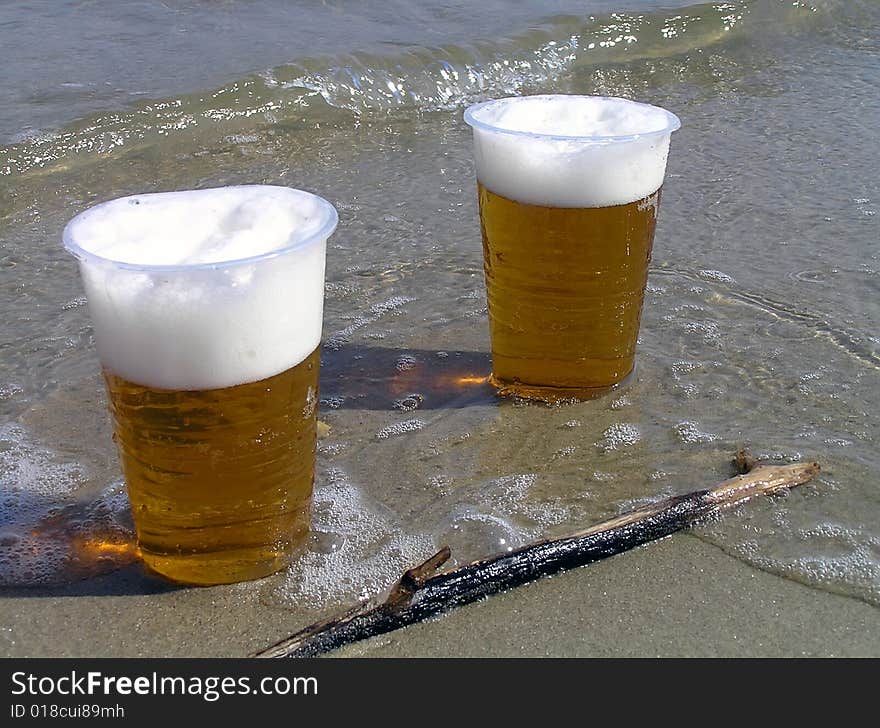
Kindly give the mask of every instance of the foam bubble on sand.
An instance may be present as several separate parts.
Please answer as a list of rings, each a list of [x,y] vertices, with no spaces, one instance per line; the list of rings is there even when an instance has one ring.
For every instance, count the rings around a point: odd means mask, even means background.
[[[755,561],[771,569],[835,590],[843,588],[875,604],[880,604],[880,539],[863,529],[845,527],[839,524],[823,522],[808,528],[796,529],[793,540],[800,546],[796,555],[773,558],[756,555]]]
[[[65,245],[78,257],[95,331],[97,349],[103,365],[122,377],[141,384],[170,389],[203,389],[225,387],[266,378],[287,370],[305,359],[320,343],[323,307],[325,246],[337,220],[334,208],[320,198],[299,190],[269,186],[242,186],[204,190],[139,195],[106,202],[74,218],[64,231]]]
[[[430,510],[429,516],[436,519],[434,530],[436,543],[449,543],[453,552],[453,561],[459,563],[512,550],[538,538],[545,537],[550,529],[571,520],[571,509],[558,499],[543,497],[537,492],[539,477],[537,473],[520,473],[459,485],[449,489],[448,496],[437,502]]]
[[[424,401],[424,396],[419,393],[410,393],[394,402],[394,408],[406,412],[416,410]]]
[[[410,432],[418,431],[425,427],[425,423],[422,420],[416,419],[394,423],[379,430],[376,435],[377,440],[384,440]]]
[[[387,314],[397,312],[402,306],[415,300],[409,297],[401,296],[393,296],[386,301],[374,304],[370,308],[368,314],[356,316],[352,323],[342,329],[331,334],[324,343],[324,348],[337,351],[350,342],[357,331],[377,321]]]
[[[452,548],[454,562],[462,562],[461,556],[468,553],[480,556],[485,556],[512,551],[523,542],[522,533],[509,519],[497,514],[487,513],[474,506],[465,504],[454,507],[448,516],[441,534],[441,540]]]
[[[556,207],[601,207],[625,204],[646,198],[659,189],[664,178],[671,133],[680,126],[678,118],[664,109],[619,98],[554,95],[541,95],[493,100],[467,109],[465,120],[473,127],[477,176],[484,186],[498,195],[529,204]]]
[[[304,553],[291,565],[282,587],[283,599],[307,607],[320,608],[330,603],[348,601],[354,598],[365,599],[390,587],[405,570],[429,557],[436,549],[431,539],[426,536],[406,534],[395,525],[390,514],[386,513],[353,483],[342,470],[330,469],[315,490],[313,526],[317,545]]]
[[[77,462],[65,462],[59,455],[36,443],[25,429],[15,424],[0,426],[0,586],[30,586],[63,582],[107,571],[133,558],[134,551],[125,548],[134,541],[128,522],[129,512],[123,482],[112,483],[93,500],[85,502],[75,499],[76,490],[86,482],[84,468]],[[111,548],[80,553],[82,544],[111,544]]]
[[[788,510],[784,502],[774,502],[773,523],[751,518],[724,519],[706,524],[701,530],[713,541],[717,541],[748,562],[761,569],[830,591],[856,597],[880,606],[880,538],[869,527],[847,526],[830,520],[823,514],[812,523],[794,524],[792,519],[805,517]]]
[[[418,365],[418,360],[412,355],[405,354],[398,357],[395,365],[397,372],[405,372],[413,369]]]
[[[85,480],[85,472],[79,463],[59,462],[53,452],[34,443],[26,429],[12,422],[0,426],[0,489],[7,498],[12,494],[23,493],[34,496],[50,498],[61,498],[71,495]]]
[[[0,400],[11,398],[15,395],[23,392],[23,388],[17,384],[13,383],[8,383],[6,384],[0,384]]]
[[[602,450],[606,451],[617,450],[634,445],[641,440],[641,435],[637,427],[631,424],[625,423],[615,423],[607,428],[603,433],[603,439],[597,444]]]
[[[704,269],[698,271],[698,275],[704,279],[724,283],[736,283],[735,279],[731,276],[721,271]]]
[[[685,444],[701,444],[716,441],[720,439],[718,435],[702,431],[697,423],[690,421],[684,421],[677,424],[674,429],[679,440]]]

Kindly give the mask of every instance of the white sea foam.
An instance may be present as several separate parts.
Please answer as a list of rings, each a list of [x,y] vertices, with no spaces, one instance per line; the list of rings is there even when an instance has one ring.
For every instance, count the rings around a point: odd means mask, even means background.
[[[405,533],[396,523],[391,512],[373,500],[340,469],[329,469],[318,481],[314,497],[314,545],[293,562],[281,588],[281,595],[288,603],[320,609],[332,603],[350,601],[352,597],[365,599],[388,588],[403,571],[436,551],[436,546],[428,536]]]
[[[116,481],[105,488],[95,500],[80,500],[78,490],[90,480],[86,468],[45,446],[34,438],[31,432],[16,423],[0,424],[0,585],[17,587],[56,583],[104,572],[121,563],[109,554],[91,560],[72,562],[77,542],[112,540],[118,543],[130,543],[133,537],[128,529],[128,502],[122,481]]]
[[[267,378],[300,363],[319,345],[321,334],[326,240],[336,227],[336,211],[322,199],[303,191],[273,186],[241,186],[205,190],[138,195],[103,203],[75,217],[64,232],[65,245],[78,257],[94,326],[98,353],[105,367],[131,381],[167,389],[203,389],[224,387]]]
[[[625,204],[646,198],[661,187],[664,178],[671,133],[680,126],[678,118],[664,109],[619,98],[553,95],[501,99],[472,106],[464,117],[473,128],[477,177],[483,185],[496,194],[525,203],[557,207],[600,207]]]

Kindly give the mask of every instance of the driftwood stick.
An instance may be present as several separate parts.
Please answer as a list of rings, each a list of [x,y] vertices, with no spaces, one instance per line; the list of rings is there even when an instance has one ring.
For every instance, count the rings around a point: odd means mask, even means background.
[[[818,463],[797,463],[783,466],[760,464],[743,450],[736,454],[735,466],[743,473],[713,488],[673,497],[639,508],[615,518],[562,538],[535,542],[508,553],[445,571],[437,571],[450,557],[450,547],[445,547],[421,564],[406,571],[384,599],[376,597],[308,627],[252,656],[258,657],[305,657],[317,655],[347,644],[398,629],[450,609],[563,570],[587,564],[614,555],[688,527],[704,517],[759,495],[768,495],[805,484],[821,470]]]

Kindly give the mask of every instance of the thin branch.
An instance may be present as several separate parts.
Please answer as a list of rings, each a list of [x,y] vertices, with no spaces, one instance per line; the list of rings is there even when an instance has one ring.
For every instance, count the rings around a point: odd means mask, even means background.
[[[735,466],[743,473],[712,488],[670,498],[639,508],[610,520],[562,538],[535,542],[508,553],[468,564],[448,571],[437,571],[451,557],[448,545],[421,564],[406,571],[384,599],[377,597],[353,606],[345,612],[320,621],[253,655],[257,657],[304,657],[317,655],[344,645],[401,628],[450,609],[563,570],[587,564],[614,555],[688,527],[709,515],[760,495],[770,495],[805,484],[821,470],[818,463],[798,463],[782,466],[761,464],[743,450],[736,454]]]

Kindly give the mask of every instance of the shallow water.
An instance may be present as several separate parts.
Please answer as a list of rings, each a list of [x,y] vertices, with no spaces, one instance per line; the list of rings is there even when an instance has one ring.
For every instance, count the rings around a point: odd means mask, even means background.
[[[69,90],[71,103],[13,92],[0,126],[9,143],[0,152],[0,584],[44,584],[113,568],[131,560],[127,517],[88,315],[74,262],[61,250],[60,232],[67,219],[94,202],[130,193],[251,182],[286,184],[316,191],[338,206],[341,224],[328,249],[321,413],[331,432],[319,442],[314,538],[309,551],[282,577],[246,586],[264,591],[262,600],[307,614],[384,588],[403,568],[449,542],[459,562],[510,548],[536,537],[562,534],[649,499],[705,487],[728,476],[727,460],[741,444],[772,460],[817,459],[823,476],[788,497],[752,503],[699,528],[698,535],[748,563],[815,587],[880,604],[880,534],[877,497],[880,378],[878,220],[880,8],[874,3],[754,1],[657,9],[658,3],[605,4],[588,17],[572,3],[540,4],[486,26],[452,20],[455,3],[429,6],[438,17],[436,41],[408,14],[380,31],[363,19],[316,52],[269,38],[251,63],[232,53],[226,66],[187,72],[145,87],[143,69],[120,67],[119,94]],[[556,408],[496,399],[483,380],[489,370],[488,333],[469,131],[460,118],[466,102],[503,94],[537,92],[593,93],[633,97],[671,109],[685,124],[674,136],[655,243],[635,374],[619,390],[600,400]],[[150,100],[131,102],[124,90],[149,88]],[[67,83],[44,68],[43,88]],[[357,14],[343,2],[326,7]]]

